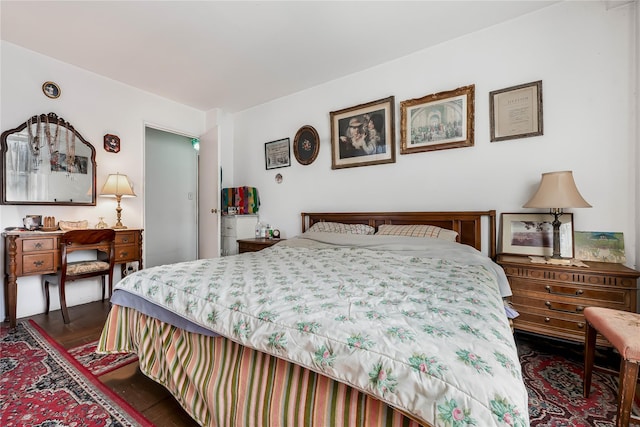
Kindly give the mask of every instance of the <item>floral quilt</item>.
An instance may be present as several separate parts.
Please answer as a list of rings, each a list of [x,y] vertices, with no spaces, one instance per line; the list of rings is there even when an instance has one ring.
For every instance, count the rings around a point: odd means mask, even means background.
[[[307,238],[303,235],[259,252],[148,268],[127,277],[116,286],[117,291],[131,293],[241,344],[279,357],[330,377],[370,394],[432,426],[528,426],[527,393],[522,380],[516,348],[503,308],[496,265],[469,246],[432,239],[385,236],[349,236],[349,244],[344,237]]]

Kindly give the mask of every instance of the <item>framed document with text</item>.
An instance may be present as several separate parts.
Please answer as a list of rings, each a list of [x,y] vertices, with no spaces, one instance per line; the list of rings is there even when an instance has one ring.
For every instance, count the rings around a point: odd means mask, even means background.
[[[490,138],[491,142],[543,135],[542,81],[537,81],[490,92]]]

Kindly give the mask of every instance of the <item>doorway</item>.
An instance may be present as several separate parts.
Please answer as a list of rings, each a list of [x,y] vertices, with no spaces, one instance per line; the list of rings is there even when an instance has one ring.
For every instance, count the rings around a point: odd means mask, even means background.
[[[178,262],[194,260],[198,258],[198,153],[192,144],[192,138],[152,128],[145,127],[145,200],[144,221],[145,267],[150,267]]]

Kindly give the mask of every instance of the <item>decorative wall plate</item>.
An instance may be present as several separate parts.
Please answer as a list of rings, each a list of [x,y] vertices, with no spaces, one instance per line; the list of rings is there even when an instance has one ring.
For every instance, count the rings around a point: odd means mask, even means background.
[[[303,165],[309,165],[317,158],[319,150],[319,137],[317,131],[311,126],[305,125],[299,129],[294,139],[294,156],[299,163]]]
[[[59,97],[61,93],[61,90],[59,86],[55,83],[50,81],[46,81],[42,86],[42,90],[44,94],[48,97],[53,99]]]
[[[105,151],[114,153],[118,153],[120,150],[120,139],[118,136],[110,134],[106,134],[105,136],[104,134],[104,147]]]

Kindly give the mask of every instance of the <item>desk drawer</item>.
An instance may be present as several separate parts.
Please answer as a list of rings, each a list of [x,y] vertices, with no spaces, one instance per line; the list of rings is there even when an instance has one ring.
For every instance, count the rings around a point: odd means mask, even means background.
[[[44,253],[29,255],[23,255],[22,260],[22,274],[46,273],[55,272],[57,268],[56,263],[56,252],[50,252],[48,253]]]
[[[134,245],[125,245],[123,246],[117,246],[115,256],[115,263],[122,263],[134,261],[138,261],[138,246]]]
[[[30,252],[34,252],[52,250],[56,249],[56,245],[57,239],[54,237],[48,237],[50,238],[32,239],[26,239],[22,240],[22,253]]]
[[[116,246],[122,245],[123,246],[129,244],[134,245],[138,242],[136,240],[138,233],[134,231],[118,231],[115,235],[115,242]]]

